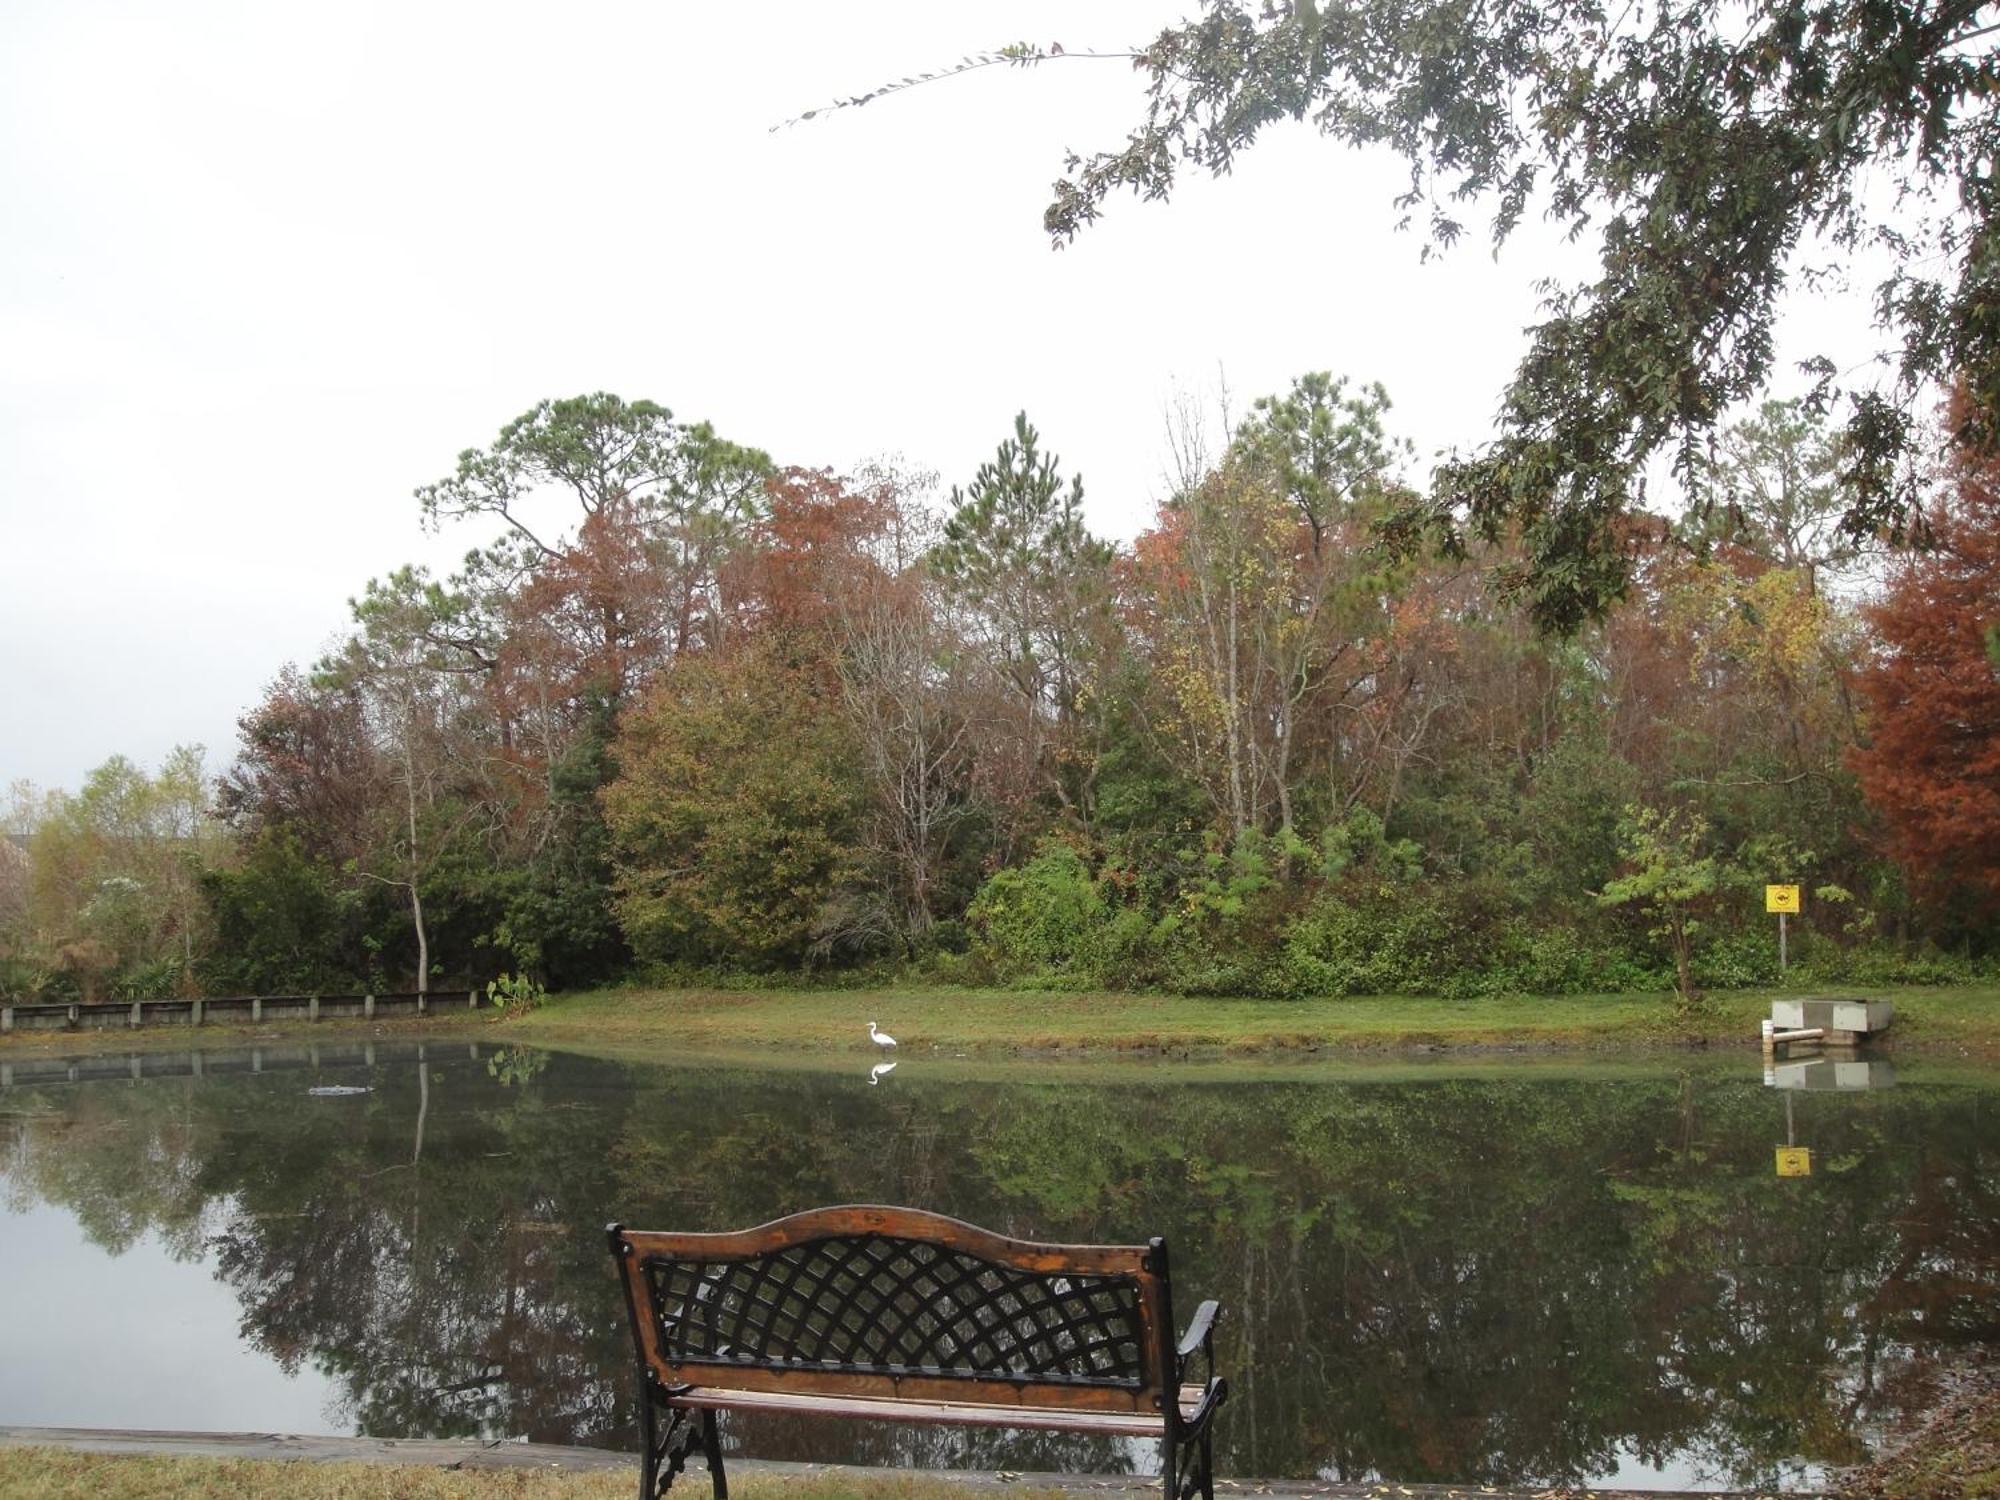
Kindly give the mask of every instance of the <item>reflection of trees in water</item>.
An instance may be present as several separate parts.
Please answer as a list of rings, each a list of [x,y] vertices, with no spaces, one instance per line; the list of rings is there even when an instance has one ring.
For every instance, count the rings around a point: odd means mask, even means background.
[[[25,1205],[39,1199],[66,1205],[92,1243],[118,1255],[151,1231],[175,1259],[195,1260],[202,1254],[205,1228],[219,1213],[218,1195],[203,1179],[203,1114],[187,1099],[165,1091],[98,1090],[63,1092],[0,1117],[8,1200]]]
[[[511,1097],[463,1067],[438,1084],[413,1064],[384,1070],[377,1106],[352,1133],[301,1135],[302,1160],[270,1163],[258,1202],[288,1190],[304,1199],[305,1211],[241,1217],[215,1241],[218,1272],[243,1299],[246,1331],[259,1346],[292,1361],[306,1356],[344,1382],[357,1428],[368,1434],[523,1435],[542,1441],[590,1441],[620,1425],[623,1399],[598,1283],[606,1284],[602,1240],[572,1214],[573,1195],[607,1192],[601,1143],[574,1108],[549,1109],[528,1094],[514,1107],[479,1108]],[[345,1162],[317,1158],[329,1150]]]
[[[632,1069],[559,1055],[546,1065],[383,1066],[362,1099],[305,1102],[297,1079],[235,1077],[44,1093],[57,1116],[14,1125],[12,1181],[72,1207],[93,1237],[116,1248],[153,1226],[190,1251],[207,1240],[259,1346],[337,1376],[361,1431],[630,1443],[630,1349],[599,1226],[737,1227],[824,1202],[915,1202],[1028,1238],[1127,1241],[1169,1233],[1184,1317],[1201,1295],[1223,1297],[1222,1353],[1236,1393],[1219,1436],[1232,1472],[1488,1482],[1579,1479],[1605,1471],[1618,1451],[1695,1462],[1718,1478],[1754,1485],[1787,1458],[1847,1459],[1856,1430],[1927,1400],[1931,1353],[2000,1335],[2000,1211],[1974,1090],[1800,1100],[1820,1168],[1807,1182],[1771,1178],[1775,1099],[1753,1084],[1668,1078],[1607,1083],[1430,1079],[1417,1084],[927,1084],[915,1076],[874,1092],[845,1075]],[[1152,1461],[1139,1447],[1065,1435],[850,1426],[773,1416],[729,1425],[744,1450],[763,1456],[1017,1468],[1123,1470]]]

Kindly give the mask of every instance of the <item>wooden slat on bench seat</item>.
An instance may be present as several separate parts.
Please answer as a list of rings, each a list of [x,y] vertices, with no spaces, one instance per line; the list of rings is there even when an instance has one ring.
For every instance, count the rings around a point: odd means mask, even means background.
[[[1117,1435],[1161,1437],[1164,1423],[1160,1417],[1134,1412],[1088,1411],[1066,1408],[818,1395],[799,1392],[755,1391],[694,1386],[670,1392],[664,1399],[669,1406],[736,1411],[770,1411],[915,1423],[1058,1430]],[[1204,1393],[1200,1385],[1184,1385],[1179,1393],[1184,1413],[1191,1415]]]

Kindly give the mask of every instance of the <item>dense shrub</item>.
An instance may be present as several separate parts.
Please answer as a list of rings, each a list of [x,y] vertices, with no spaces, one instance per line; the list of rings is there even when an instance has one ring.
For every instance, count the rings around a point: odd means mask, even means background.
[[[1836,983],[1854,985],[1947,985],[1989,983],[2000,977],[2000,961],[1944,952],[1929,944],[1902,945],[1879,941],[1842,948],[1827,944],[1814,944],[1790,969],[1787,980],[1796,985]]]
[[[118,977],[111,986],[111,998],[122,1001],[170,999],[185,993],[191,976],[185,961],[177,956],[169,956],[138,965]]]
[[[1012,976],[1065,974],[1094,978],[1095,962],[1103,951],[1107,912],[1097,884],[1081,855],[1066,843],[1049,842],[1024,866],[998,871],[981,886],[968,911],[966,920],[982,953],[1003,973]]]
[[[1517,909],[1509,893],[1493,882],[1465,880],[1406,887],[1350,882],[1329,887],[1304,911],[1284,936],[1284,971],[1287,993],[1346,995],[1402,993],[1461,997],[1505,993],[1580,993],[1605,988],[1609,974],[1628,960],[1622,949],[1585,925],[1544,916],[1539,922]]]
[[[201,989],[208,994],[279,994],[357,988],[371,976],[360,971],[368,952],[358,929],[364,905],[342,890],[333,871],[304,852],[296,838],[273,828],[250,843],[238,865],[205,873],[200,883],[214,942],[194,972]]]
[[[1774,932],[1760,929],[1726,930],[1709,933],[1693,958],[1692,971],[1697,984],[1707,989],[1727,989],[1773,984],[1779,980],[1777,944]]]

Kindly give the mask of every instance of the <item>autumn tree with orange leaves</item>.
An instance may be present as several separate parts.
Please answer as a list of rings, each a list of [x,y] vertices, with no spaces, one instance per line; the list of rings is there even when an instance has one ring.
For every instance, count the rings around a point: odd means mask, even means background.
[[[2000,622],[2000,455],[1960,456],[1954,488],[1933,516],[1934,546],[1898,562],[1879,601],[1866,611],[1882,642],[1859,683],[1869,712],[1868,741],[1850,756],[1868,799],[1882,817],[1885,844],[1919,897],[1966,923],[2000,910],[2000,673],[1989,648]]]

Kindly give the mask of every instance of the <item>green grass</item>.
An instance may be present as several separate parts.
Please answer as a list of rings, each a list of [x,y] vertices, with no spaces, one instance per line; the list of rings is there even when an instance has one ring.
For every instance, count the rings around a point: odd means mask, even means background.
[[[50,1447],[0,1448],[0,1494],[11,1500],[93,1500],[109,1494],[132,1500],[362,1500],[628,1500],[633,1490],[637,1468],[569,1474],[522,1468],[448,1468],[351,1462],[84,1454]],[[905,1474],[862,1475],[838,1473],[800,1477],[730,1474],[730,1493],[745,1500],[965,1500],[966,1486],[952,1481]],[[682,1481],[689,1496],[708,1495],[707,1474],[698,1472]],[[1053,1496],[1055,1491],[1020,1490],[1022,1496]]]
[[[1664,995],[1631,995],[1496,998],[1459,1001],[1394,996],[1282,1001],[1016,990],[913,988],[841,990],[769,988],[765,989],[612,989],[553,997],[537,1010],[503,1024],[523,1041],[662,1045],[701,1050],[840,1049],[867,1054],[866,1022],[874,1018],[909,1051],[981,1052],[1162,1051],[1173,1053],[1295,1053],[1318,1050],[1365,1051],[1432,1046],[1455,1048],[1664,1046],[1696,1041],[1753,1045],[1773,992],[1747,991],[1715,996],[1699,1024],[1679,1022]],[[1895,1042],[1936,1050],[2000,1057],[2000,986],[1869,990],[1897,1002]]]
[[[20,1033],[0,1038],[0,1054],[186,1049],[197,1035],[208,1045],[243,1045],[257,1039],[389,1038],[454,1030],[506,1039],[618,1051],[694,1050],[718,1054],[872,1052],[865,1023],[874,1018],[911,1053],[1061,1056],[1110,1052],[1298,1059],[1327,1053],[1362,1054],[1425,1049],[1632,1050],[1706,1044],[1751,1047],[1773,996],[1800,992],[1744,991],[1715,994],[1698,1023],[1682,1022],[1664,994],[1444,999],[1388,996],[1272,1001],[1100,992],[902,986],[855,989],[772,987],[616,988],[554,996],[531,1013],[497,1018],[487,1011],[370,1022],[357,1019],[280,1025]],[[2000,985],[1949,987],[1879,987],[1855,992],[1896,1002],[1893,1050],[2000,1061]]]
[[[2000,1500],[2000,1374],[1987,1367],[1976,1375],[1973,1388],[1948,1398],[1913,1437],[1890,1455],[1847,1476],[1837,1492],[1846,1500]]]

